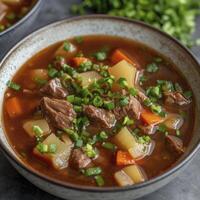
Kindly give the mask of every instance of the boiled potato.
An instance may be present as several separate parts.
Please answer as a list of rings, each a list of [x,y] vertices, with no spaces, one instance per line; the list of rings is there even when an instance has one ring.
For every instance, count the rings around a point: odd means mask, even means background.
[[[79,76],[80,76],[82,81],[82,85],[83,87],[87,87],[93,82],[96,80],[96,81],[102,78],[97,72],[93,71],[89,71],[89,72],[80,73]]]
[[[114,177],[119,186],[124,186],[133,185],[134,183],[134,181],[130,178],[132,177],[130,177],[122,170],[119,171],[114,174]]]
[[[123,171],[132,179],[134,183],[138,183],[143,182],[147,179],[146,178],[144,174],[144,172],[142,172],[141,168],[137,165],[130,165],[132,166],[128,166],[124,168],[123,167]]]
[[[44,140],[42,144],[47,145],[55,144],[57,149],[55,153],[42,153],[39,151],[38,150],[36,146],[34,149],[34,151],[33,151],[35,155],[48,163],[52,164],[52,166],[56,169],[62,169],[67,167],[68,166],[68,162],[71,152],[73,145],[74,144],[71,144],[69,145],[61,141],[55,134],[51,134]]]
[[[134,83],[136,75],[137,69],[132,65],[126,61],[124,60],[122,60],[112,67],[111,66],[108,70],[110,74],[114,76],[116,81],[120,78],[126,78],[128,85],[128,87],[134,87]],[[114,91],[116,89],[119,89],[119,86],[116,84],[114,84],[113,87]]]
[[[48,80],[48,73],[46,69],[35,69],[30,71],[31,79],[31,80],[35,81],[35,79]]]
[[[45,119],[42,119],[38,120],[34,120],[26,121],[23,125],[24,130],[30,135],[28,136],[35,137],[35,134],[33,130],[33,126],[38,126],[42,129],[43,133],[43,135],[46,135],[50,133],[50,128],[46,120]]]

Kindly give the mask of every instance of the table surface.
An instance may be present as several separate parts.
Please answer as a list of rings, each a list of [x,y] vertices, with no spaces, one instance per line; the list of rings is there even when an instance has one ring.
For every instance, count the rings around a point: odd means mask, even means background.
[[[4,156],[0,153],[0,200],[59,200],[59,199],[44,192],[39,189],[31,184],[27,180],[17,173],[17,171],[12,167]],[[166,186],[159,190],[139,200],[199,200],[200,196],[200,177],[199,173],[200,169],[200,151],[195,157],[191,163],[184,172]],[[69,8],[72,3],[79,2],[79,0],[44,0],[44,4],[41,10],[39,15],[31,29],[34,30],[38,29],[38,28],[50,23],[70,16]],[[200,35],[200,16],[197,20],[197,30],[194,34],[194,38]],[[192,49],[193,53],[197,56],[200,62],[200,48],[197,47]]]

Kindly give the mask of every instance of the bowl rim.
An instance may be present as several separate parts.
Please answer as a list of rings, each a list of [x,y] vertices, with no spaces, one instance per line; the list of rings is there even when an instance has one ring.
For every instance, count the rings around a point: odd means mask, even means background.
[[[18,21],[12,25],[8,28],[1,32],[0,33],[0,38],[6,34],[10,32],[14,29],[21,25],[22,24],[27,20],[28,20],[31,15],[35,12],[36,12],[40,5],[41,5],[42,1],[43,0],[36,0],[36,1],[30,11]]]
[[[70,189],[78,191],[95,193],[98,192],[110,193],[115,192],[119,192],[128,191],[145,187],[160,181],[164,179],[173,174],[180,169],[189,162],[200,148],[200,138],[187,157],[183,159],[180,163],[178,163],[170,169],[158,176],[147,181],[130,186],[120,187],[106,187],[84,186],[62,181],[46,176],[38,171],[28,166],[23,162],[19,159],[17,159],[17,155],[15,156],[9,151],[1,139],[0,141],[0,148],[5,155],[18,166],[24,170],[32,175],[49,183],[63,188]],[[112,20],[124,22],[132,24],[137,24],[160,34],[166,37],[176,44],[184,51],[189,55],[196,65],[196,66],[200,66],[197,57],[186,47],[182,44],[176,39],[168,34],[150,25],[140,21],[136,20],[129,19],[122,17],[111,16],[102,14],[89,14],[91,15],[78,16],[65,19],[59,20],[53,23],[50,23],[28,35],[24,39],[19,42],[12,48],[8,52],[4,57],[0,63],[0,68],[4,62],[16,48],[25,42],[29,39],[52,27],[60,25],[64,23],[68,23],[85,20],[87,19]],[[200,67],[195,67],[198,72],[200,75]]]

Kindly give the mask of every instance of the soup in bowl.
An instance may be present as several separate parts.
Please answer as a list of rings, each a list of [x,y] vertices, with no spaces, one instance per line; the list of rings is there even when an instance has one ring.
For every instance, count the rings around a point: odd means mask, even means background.
[[[51,26],[52,31],[59,31],[61,35],[49,40],[43,37],[45,33],[51,35],[47,28],[34,34],[20,44],[3,62],[3,70],[12,63],[15,56],[19,56],[20,65],[16,61],[13,66],[19,69],[15,74],[9,71],[8,80],[3,79],[7,86],[3,87],[5,91],[3,96],[2,109],[3,126],[7,144],[5,148],[12,147],[12,152],[18,160],[18,168],[23,175],[28,168],[28,179],[43,189],[64,198],[78,198],[84,194],[86,199],[92,194],[91,198],[110,198],[110,194],[117,195],[124,190],[127,199],[141,196],[167,183],[180,168],[194,153],[193,149],[198,143],[198,136],[194,134],[199,128],[196,123],[198,107],[197,103],[199,96],[194,86],[199,80],[198,74],[193,72],[198,64],[190,54],[175,41],[163,34],[143,24],[114,18],[101,17],[94,19],[88,17],[83,19],[78,18],[71,22],[65,21]],[[81,35],[76,28],[73,33],[63,32],[65,26],[70,30],[68,26],[75,27],[82,21],[85,26]],[[158,46],[149,44],[156,35],[160,37]],[[182,54],[190,58],[184,65],[180,67]],[[50,181],[55,192],[51,191],[45,183]],[[141,30],[145,31],[138,36],[132,32]],[[30,49],[25,60],[24,55],[25,49]],[[123,32],[117,32],[117,25],[122,27]],[[108,35],[106,27],[110,26],[112,22],[111,30]],[[107,23],[102,31],[101,27],[106,19]],[[97,31],[93,30],[92,22],[96,25]],[[149,38],[143,40],[143,36],[150,34]],[[40,183],[36,183],[35,179],[41,179]],[[192,69],[188,70],[189,61]],[[172,41],[176,46],[170,46]],[[33,42],[38,41],[38,46]],[[128,37],[123,37],[125,33]],[[22,164],[25,168],[21,169]]]

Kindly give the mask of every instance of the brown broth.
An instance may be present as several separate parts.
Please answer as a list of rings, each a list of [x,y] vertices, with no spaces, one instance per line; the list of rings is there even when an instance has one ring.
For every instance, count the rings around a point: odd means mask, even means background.
[[[147,64],[151,63],[155,57],[161,57],[164,61],[160,66],[159,72],[148,75],[148,81],[144,84],[144,88],[155,84],[155,80],[161,79],[174,81],[179,83],[185,91],[190,89],[185,79],[169,59],[164,57],[150,48],[142,44],[126,39],[116,37],[104,36],[86,36],[82,44],[76,44],[75,40],[71,40],[85,56],[89,56],[98,50],[105,47],[109,47],[111,53],[115,48],[120,48],[127,52],[131,58],[135,59],[140,63],[141,68],[145,68]],[[54,169],[50,166],[33,156],[32,151],[35,145],[35,140],[29,137],[22,127],[23,122],[28,119],[32,119],[32,113],[27,113],[20,117],[12,119],[8,115],[4,107],[3,114],[6,133],[11,145],[27,167],[32,168],[45,175],[61,181],[68,182],[80,185],[84,185],[95,186],[95,181],[91,178],[85,177],[76,170],[69,168],[58,171]],[[148,179],[155,177],[167,171],[175,164],[179,157],[169,151],[166,147],[165,140],[165,134],[158,132],[150,137],[152,137],[156,143],[155,149],[151,155],[140,161],[138,163],[144,170],[146,172]],[[28,88],[30,81],[27,77],[31,69],[42,68],[47,68],[48,64],[53,60],[54,53],[61,43],[58,43],[47,48],[38,53],[32,58],[26,62],[16,74],[12,80],[19,84],[24,88]],[[183,141],[185,147],[187,147],[192,137],[194,118],[194,101],[188,106],[181,106],[183,107],[174,106],[170,107],[170,111],[177,113],[181,110],[186,112],[185,122],[181,129],[181,135],[180,137]],[[117,185],[113,177],[114,172],[123,168],[116,166],[113,160],[113,154],[107,150],[99,148],[103,161],[99,163],[103,170],[103,175],[105,179],[105,186],[117,186]],[[4,103],[12,96],[17,96],[24,102],[23,106],[25,111],[29,106],[30,102],[34,100],[39,101],[41,97],[37,96],[24,96],[22,92],[18,92],[8,89],[5,94]],[[110,64],[110,61],[106,61],[105,64]],[[24,152],[26,156],[24,157]]]

